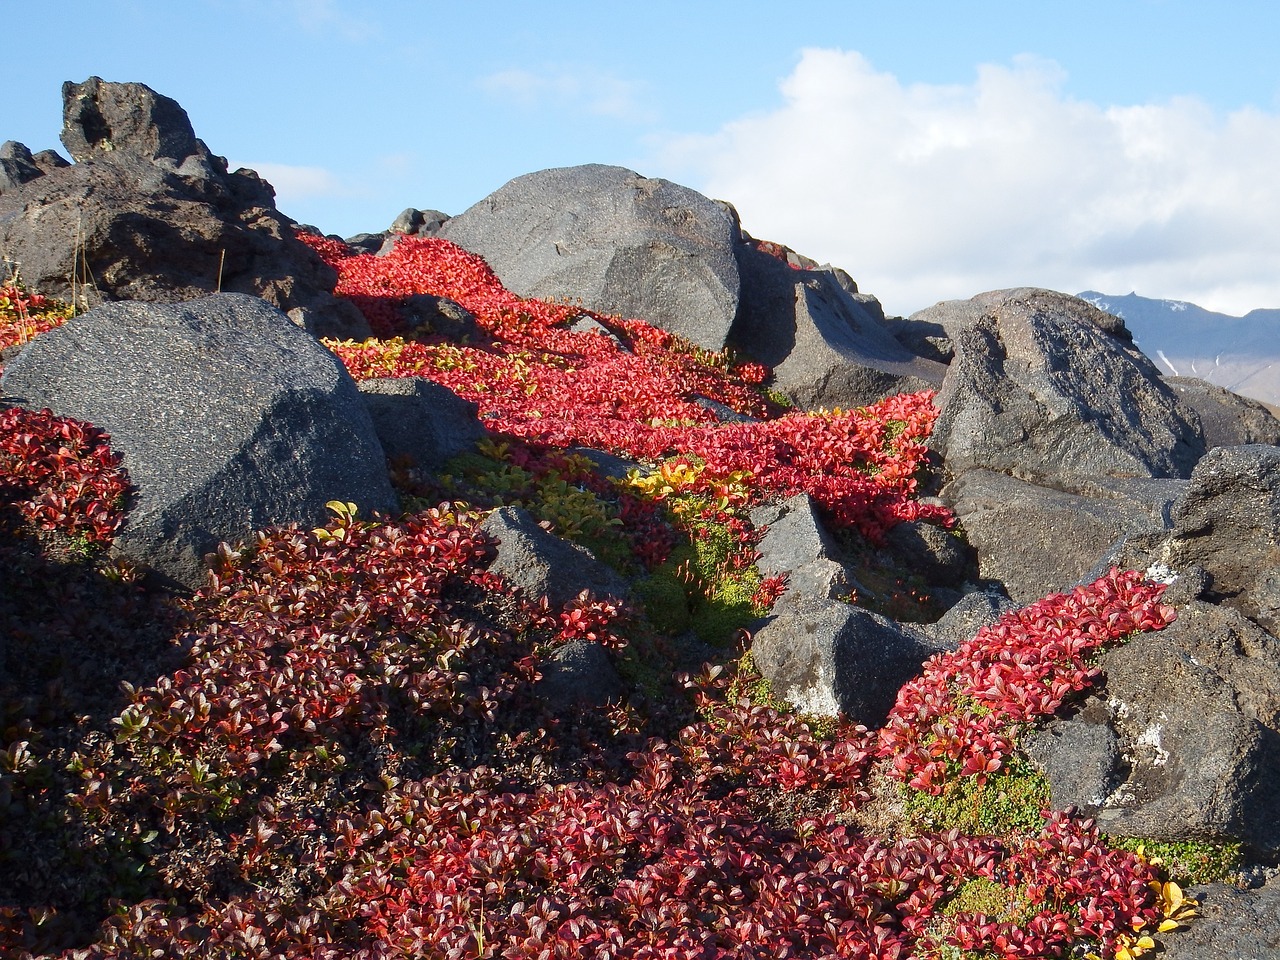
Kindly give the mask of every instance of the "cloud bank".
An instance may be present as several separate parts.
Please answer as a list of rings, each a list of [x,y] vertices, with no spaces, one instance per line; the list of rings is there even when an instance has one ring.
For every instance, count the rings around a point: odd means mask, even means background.
[[[1065,75],[1053,62],[1023,56],[1009,65],[983,65],[970,85],[904,84],[854,52],[809,48],[781,87],[783,106],[729,123],[712,135],[668,140],[660,162],[706,194],[734,202],[748,231],[845,268],[892,313],[906,314],[942,299],[965,298],[988,289],[1032,284],[1072,292],[1088,289],[1188,300],[1229,314],[1280,304],[1280,178],[1273,173],[1280,150],[1280,115],[1251,108],[1223,115],[1193,98],[1119,107],[1079,101],[1063,94]]]

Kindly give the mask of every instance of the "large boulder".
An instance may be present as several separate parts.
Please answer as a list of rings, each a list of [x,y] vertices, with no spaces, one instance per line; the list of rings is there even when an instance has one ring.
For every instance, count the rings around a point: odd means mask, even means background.
[[[1161,937],[1161,960],[1268,960],[1280,956],[1280,876],[1274,876],[1257,889],[1245,889],[1221,883],[1193,888],[1190,892],[1199,903],[1198,915],[1188,928]]]
[[[1173,507],[1173,530],[1157,558],[1179,571],[1194,566],[1204,569],[1211,579],[1209,587],[1211,598],[1239,609],[1272,633],[1280,632],[1280,446],[1247,445],[1211,450],[1196,467],[1184,497]]]
[[[840,552],[834,540],[825,528],[810,495],[801,493],[779,504],[767,504],[752,509],[750,518],[755,528],[763,530],[758,549],[758,568],[763,576],[787,576],[789,590],[809,596],[834,599],[863,590],[840,558]]]
[[[571,298],[596,311],[639,318],[676,333],[707,350],[722,350],[737,313],[740,284],[733,248],[738,236],[737,222],[725,208],[694,191],[662,179],[650,179],[620,167],[595,164],[545,170],[519,177],[439,227],[438,235],[484,257],[508,289],[522,296],[549,299]]]
[[[1050,593],[1081,583],[1119,540],[1129,536],[1165,531],[1173,498],[1185,491],[1185,481],[1149,481],[1108,488],[1094,482],[1088,496],[1055,490],[988,470],[972,469],[946,485],[941,492],[942,500],[953,509],[976,555],[981,578],[999,581],[1014,601],[1024,605]]]
[[[272,186],[247,169],[233,172],[195,136],[188,117],[175,101],[137,83],[108,83],[92,77],[84,83],[64,83],[64,143],[75,164],[42,164],[18,144],[9,148],[0,176],[9,186],[0,191],[0,254],[19,264],[23,280],[35,290],[86,306],[113,300],[176,302],[219,292],[241,292],[263,297],[314,334],[357,337],[368,335],[368,325],[353,305],[331,295],[337,274],[293,234],[295,223],[276,210]]]
[[[1094,477],[1187,477],[1205,449],[1197,418],[1163,382],[1153,364],[1134,347],[1121,321],[1076,298],[1047,290],[1019,289],[988,292],[967,301],[944,302],[912,316],[913,321],[938,324],[947,331],[955,353],[936,401],[941,410],[931,441],[953,475],[981,467],[1064,489]]]
[[[947,370],[943,364],[914,355],[893,337],[874,298],[859,294],[832,269],[800,270],[746,242],[737,248],[743,286],[742,305],[729,342],[737,351],[774,369],[772,386],[804,408],[868,405],[890,394],[938,388]]]
[[[1029,752],[1049,777],[1055,807],[1078,806],[1114,835],[1172,840],[1210,838],[1242,840],[1256,851],[1273,854],[1280,849],[1280,695],[1274,679],[1280,675],[1280,642],[1235,611],[1194,600],[1179,608],[1177,620],[1163,631],[1141,634],[1102,657],[1105,685],[1074,717],[1055,720],[1029,742]]]
[[[222,541],[243,541],[255,529],[292,523],[315,525],[327,519],[325,504],[332,500],[355,502],[363,513],[395,510],[396,499],[389,483],[384,455],[358,388],[337,359],[275,308],[252,296],[224,294],[172,306],[126,302],[102,305],[35,339],[5,370],[0,386],[6,402],[83,419],[107,430],[137,490],[116,548],[189,589],[205,585],[204,557]]]

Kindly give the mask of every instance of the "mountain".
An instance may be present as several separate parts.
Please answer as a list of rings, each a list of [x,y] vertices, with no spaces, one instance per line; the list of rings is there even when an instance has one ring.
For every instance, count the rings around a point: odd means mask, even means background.
[[[1147,298],[1131,293],[1120,297],[1087,290],[1077,296],[1124,320],[1139,347],[1168,375],[1198,377],[1241,394],[1272,405],[1280,405],[1280,309],[1255,309],[1241,318],[1211,311],[1190,302]]]

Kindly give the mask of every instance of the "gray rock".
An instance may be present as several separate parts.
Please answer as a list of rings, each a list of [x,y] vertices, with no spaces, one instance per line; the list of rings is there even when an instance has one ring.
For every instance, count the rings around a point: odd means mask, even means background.
[[[564,644],[540,665],[542,677],[535,685],[533,693],[554,709],[566,709],[578,706],[602,706],[623,696],[626,688],[614,668],[608,652],[601,644],[585,640],[576,640]]]
[[[273,188],[250,170],[232,171],[195,136],[188,118],[177,103],[141,84],[111,84],[92,78],[83,84],[64,84],[64,139],[77,164],[46,167],[42,175],[0,194],[0,250],[19,264],[24,281],[42,292],[86,307],[113,300],[177,302],[220,292],[248,293],[265,298],[315,335],[361,338],[369,335],[369,326],[352,303],[332,296],[336,273],[294,235],[294,223],[275,209]]]
[[[1080,299],[1045,290],[1017,289],[986,293],[967,301],[944,302],[913,315],[912,321],[937,323],[946,330],[956,351],[937,399],[941,412],[930,442],[944,456],[947,468],[955,475],[977,467],[995,470],[1056,487],[1068,487],[1077,480],[1098,477],[1187,477],[1205,449],[1195,412],[1180,402],[1149,361],[1121,334],[1123,323]]]
[[[1187,928],[1160,936],[1161,960],[1273,960],[1280,955],[1280,878],[1273,878],[1258,889],[1246,890],[1224,884],[1214,884],[1187,891],[1199,902],[1198,915]]]
[[[942,365],[913,355],[893,337],[883,323],[878,301],[871,310],[867,302],[850,294],[830,271],[794,271],[774,257],[745,246],[737,251],[743,280],[742,306],[730,343],[739,352],[774,369],[772,385],[803,407],[868,405],[890,394],[932,388],[940,386],[946,369]]]
[[[415,294],[407,297],[401,307],[401,313],[414,332],[439,335],[453,342],[472,342],[482,339],[483,332],[474,315],[452,299],[428,294]]]
[[[750,514],[751,522],[758,528],[767,527],[760,541],[758,566],[763,576],[784,575],[789,576],[788,589],[807,596],[834,599],[862,589],[839,558],[839,550],[822,523],[811,498],[806,494],[799,494],[780,504],[757,507]]]
[[[1100,664],[1107,683],[1076,717],[1056,721],[1030,742],[1029,753],[1050,779],[1055,806],[1079,806],[1113,835],[1170,840],[1209,838],[1241,840],[1255,850],[1274,853],[1280,846],[1280,699],[1274,678],[1280,674],[1280,642],[1234,611],[1195,601],[1181,608],[1177,620],[1162,631],[1142,634],[1104,655]]]
[[[23,144],[13,141],[7,141],[0,145],[0,194],[14,189],[45,174],[40,169],[29,149]]]
[[[450,219],[449,215],[437,210],[421,210],[413,208],[406,208],[392,223],[387,232],[391,234],[406,235],[435,235],[443,223]]]
[[[639,318],[678,334],[704,349],[721,350],[737,313],[740,283],[733,251],[737,236],[737,222],[716,203],[689,189],[661,179],[648,179],[621,167],[591,165],[545,170],[519,177],[442,225],[438,234],[485,258],[507,288],[522,296],[549,299],[574,298],[595,311]]]
[[[890,550],[899,557],[912,572],[921,576],[931,585],[956,587],[975,577],[977,572],[976,553],[972,545],[956,534],[922,521],[907,521],[895,525],[887,534],[887,544]]]
[[[953,648],[976,635],[979,630],[995,623],[1007,612],[1018,607],[1007,595],[995,589],[989,589],[966,593],[934,623],[918,625],[918,629],[939,645],[948,648]]]
[[[973,469],[943,487],[942,498],[955,512],[970,543],[975,550],[980,577],[1000,581],[1014,602],[1025,604],[1083,581],[1116,543],[1129,534],[1165,529],[1163,488],[1154,503],[1133,497],[1087,497],[1051,489],[986,470]]]
[[[1261,403],[1201,379],[1189,377],[1166,377],[1165,381],[1183,402],[1195,410],[1202,424],[1206,446],[1210,448],[1255,444],[1280,445],[1280,421]]]
[[[413,466],[435,471],[452,457],[472,449],[486,433],[478,418],[478,405],[457,396],[447,388],[424,378],[376,378],[362,381],[358,384],[385,454],[390,459],[407,459]]]
[[[1185,496],[1173,510],[1174,530],[1160,557],[1177,571],[1192,565],[1203,568],[1211,578],[1210,596],[1239,609],[1271,632],[1280,631],[1280,447],[1259,445],[1212,449],[1196,468]]]
[[[883,723],[902,685],[920,672],[923,661],[943,648],[924,633],[849,604],[791,591],[778,600],[771,615],[752,637],[751,652],[754,665],[770,683],[773,692],[795,705],[801,712],[818,716],[841,716],[874,727]]]
[[[5,370],[0,389],[8,402],[86,420],[108,431],[137,490],[116,549],[191,589],[205,585],[204,556],[221,541],[243,541],[255,529],[291,523],[316,524],[327,520],[326,501],[355,501],[363,514],[396,509],[382,450],[358,389],[338,360],[275,309],[255,297],[225,294],[178,305],[119,303],[98,307],[35,339]]]
[[[518,507],[502,507],[492,512],[480,528],[498,541],[497,557],[489,569],[510,581],[532,598],[546,596],[553,604],[561,606],[570,602],[585,588],[600,597],[626,598],[630,591],[628,583],[609,567],[597,560],[589,550],[545,531],[530,513]]]

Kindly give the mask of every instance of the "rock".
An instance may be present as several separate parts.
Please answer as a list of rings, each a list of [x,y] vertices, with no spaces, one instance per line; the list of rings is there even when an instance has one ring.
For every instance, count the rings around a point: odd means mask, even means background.
[[[763,575],[788,575],[788,590],[809,596],[833,599],[863,590],[839,558],[839,550],[822,523],[809,494],[799,494],[780,504],[757,507],[750,512],[750,519],[756,528],[767,528],[760,539],[758,567]]]
[[[788,590],[753,637],[751,647],[753,664],[770,683],[772,691],[804,713],[819,716],[840,716],[873,727],[883,724],[903,683],[919,674],[923,661],[943,648],[923,633],[852,605]]]
[[[1179,610],[1178,619],[1163,631],[1141,634],[1101,658],[1106,687],[1073,718],[1054,721],[1030,742],[1029,753],[1050,779],[1054,806],[1079,806],[1112,835],[1169,840],[1212,838],[1241,840],[1255,850],[1272,853],[1280,849],[1280,694],[1274,679],[1280,672],[1280,642],[1234,611],[1194,600]]]
[[[247,293],[265,298],[315,335],[361,338],[369,335],[368,325],[354,305],[331,295],[337,274],[313,251],[294,237],[294,223],[275,209],[273,188],[250,170],[232,171],[195,136],[188,118],[177,103],[141,84],[112,84],[93,78],[83,84],[64,84],[64,143],[78,163],[42,168],[44,173],[0,194],[0,250],[20,265],[22,279],[35,290],[84,306],[114,300],[177,302],[220,292]]]
[[[25,145],[12,141],[7,141],[0,145],[0,194],[10,191],[45,174],[40,169],[30,151]]]
[[[950,649],[973,637],[984,627],[994,624],[1006,613],[1018,607],[1007,595],[994,588],[966,593],[934,623],[918,625],[918,629],[943,648]]]
[[[327,520],[326,501],[355,501],[363,514],[396,509],[383,453],[357,386],[336,358],[274,308],[252,296],[225,294],[176,305],[121,303],[102,305],[36,338],[5,370],[0,386],[6,402],[86,420],[107,430],[138,492],[115,548],[191,590],[205,584],[204,556],[222,541],[244,541],[254,529],[293,523],[314,525]]]
[[[1168,503],[1164,487],[1151,492],[1154,502],[1135,496],[1090,497],[1053,490],[987,470],[973,469],[946,485],[941,492],[942,498],[955,512],[971,546],[975,549],[980,577],[1001,582],[1013,601],[1022,605],[1083,581],[1115,543],[1128,535],[1167,529],[1162,514]]]
[[[1184,498],[1173,509],[1173,530],[1159,558],[1176,570],[1195,565],[1206,571],[1211,579],[1209,596],[1240,610],[1273,633],[1280,631],[1280,446],[1248,445],[1214,449],[1197,465]]]
[[[574,640],[559,646],[541,665],[542,678],[536,683],[533,693],[554,709],[565,709],[577,706],[601,706],[621,698],[626,690],[611,661],[608,652],[601,644],[585,640]]]
[[[895,525],[887,534],[887,544],[890,550],[900,558],[909,570],[922,576],[930,585],[957,587],[977,574],[977,555],[972,545],[960,537],[937,526],[919,521],[906,521]]]
[[[413,208],[406,208],[391,224],[387,232],[391,234],[420,236],[436,234],[443,223],[450,219],[449,215],[436,210],[420,210]]]
[[[1259,889],[1247,890],[1223,884],[1215,884],[1194,888],[1188,891],[1199,902],[1198,915],[1187,928],[1160,936],[1161,960],[1272,960],[1280,955],[1280,878],[1273,877]]]
[[[627,582],[585,548],[547,532],[528,512],[518,507],[502,507],[492,512],[480,528],[498,541],[497,557],[489,569],[506,578],[532,598],[546,596],[554,605],[561,606],[573,601],[584,588],[599,597],[626,598],[631,590]]]
[[[362,381],[358,384],[384,452],[389,459],[406,459],[415,466],[427,470],[438,470],[452,457],[472,449],[486,433],[478,418],[478,405],[459,397],[447,388],[424,378],[376,378]]]
[[[1193,409],[1199,417],[1204,431],[1205,443],[1208,448],[1255,444],[1280,445],[1280,423],[1267,407],[1257,401],[1237,394],[1204,380],[1190,377],[1166,377],[1165,381],[1182,401]]]
[[[1017,289],[991,292],[966,301],[944,302],[912,316],[912,321],[937,323],[947,331],[956,352],[936,402],[941,410],[930,444],[942,454],[952,475],[981,467],[1051,486],[1069,489],[1073,482],[1094,477],[1187,477],[1205,448],[1197,418],[1163,382],[1154,366],[1121,334],[1124,324],[1082,300],[1046,290]]]
[[[507,288],[522,296],[549,299],[573,298],[594,311],[639,318],[682,336],[708,350],[722,350],[737,313],[740,284],[733,251],[738,231],[736,221],[720,206],[692,190],[661,179],[648,179],[622,167],[591,165],[545,170],[519,177],[440,226],[439,235],[485,258]]]
[[[482,340],[483,332],[474,315],[452,299],[428,294],[413,294],[406,298],[400,309],[403,317],[416,334],[436,334],[452,342],[474,342]]]
[[[773,256],[744,245],[737,250],[743,285],[742,306],[729,343],[740,353],[773,369],[772,385],[802,407],[838,406],[847,407],[870,404],[891,394],[939,387],[946,371],[942,365],[913,355],[896,340],[882,324],[878,301],[873,308],[847,291],[830,271],[795,271]]]

